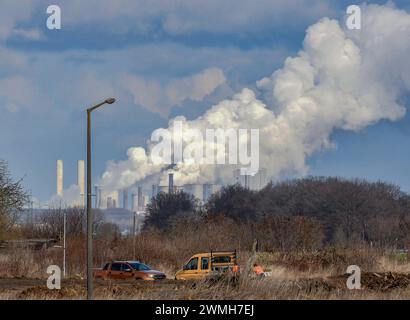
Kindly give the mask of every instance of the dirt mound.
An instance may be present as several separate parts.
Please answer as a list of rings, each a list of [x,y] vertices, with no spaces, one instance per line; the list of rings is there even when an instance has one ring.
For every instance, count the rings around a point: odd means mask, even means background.
[[[383,291],[387,291],[395,289],[402,289],[407,288],[410,284],[410,274],[405,274],[389,272],[375,273],[377,272],[362,272],[361,277],[361,288],[367,290]],[[346,282],[350,274],[346,274],[342,275],[328,278],[328,281],[339,288],[343,289],[347,289]]]
[[[358,248],[352,250],[329,248],[328,250],[299,252],[288,252],[258,253],[257,258],[257,262],[264,266],[276,265],[299,271],[311,271],[324,270],[331,268],[339,272],[343,272],[346,270],[346,266],[354,264],[359,265],[363,268],[369,270],[375,269],[378,267],[377,252],[375,251]]]

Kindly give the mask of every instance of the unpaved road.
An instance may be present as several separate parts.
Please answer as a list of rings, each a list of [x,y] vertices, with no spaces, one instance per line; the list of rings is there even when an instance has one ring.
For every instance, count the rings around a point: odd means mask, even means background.
[[[44,279],[36,279],[16,278],[3,278],[1,279],[0,280],[0,289],[3,290],[15,290],[22,289],[30,287],[42,285],[46,285],[46,280]]]
[[[61,290],[48,290],[45,279],[9,278],[0,278],[0,299],[25,299],[48,298],[52,299],[56,298],[79,299],[85,298],[86,294],[86,280],[74,279],[63,279],[61,285]],[[94,280],[94,290],[97,295],[108,298],[112,298],[119,297],[123,298],[130,297],[144,297],[155,296],[159,291],[163,295],[174,295],[176,291],[183,291],[191,288],[195,283],[188,281],[167,280],[157,281],[114,281]]]

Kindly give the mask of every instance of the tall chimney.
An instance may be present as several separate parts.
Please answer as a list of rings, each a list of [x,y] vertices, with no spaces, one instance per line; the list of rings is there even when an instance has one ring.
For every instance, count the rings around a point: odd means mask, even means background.
[[[99,189],[97,185],[95,185],[94,188],[94,197],[95,199],[94,204],[94,208],[98,208],[98,189]],[[84,199],[83,196],[82,197],[81,195],[82,199]]]
[[[135,210],[136,206],[135,206],[136,204],[136,200],[135,202],[136,195],[137,194],[133,193],[131,195],[131,211],[133,212],[137,210]]]
[[[245,181],[245,188],[248,189],[249,189],[249,180],[250,176],[249,175],[245,175],[244,177]]]
[[[169,194],[173,193],[174,186],[173,185],[173,173],[169,173],[169,179],[168,188],[168,192]]]
[[[123,209],[129,210],[128,209],[128,189],[124,189],[123,192]]]
[[[99,186],[98,188],[97,195],[98,203],[97,208],[100,209],[102,208],[102,190]]]
[[[57,160],[57,191],[57,195],[61,197],[63,196],[63,160]]]
[[[142,187],[140,186],[138,186],[138,211],[144,210],[143,209],[144,205],[143,204]]]
[[[84,160],[78,160],[77,165],[77,185],[79,186],[80,192],[81,205],[83,205],[84,207],[85,201],[85,164]]]

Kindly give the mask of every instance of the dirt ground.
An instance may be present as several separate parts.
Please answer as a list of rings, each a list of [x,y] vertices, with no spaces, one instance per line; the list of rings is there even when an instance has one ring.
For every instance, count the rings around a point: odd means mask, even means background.
[[[62,281],[60,290],[51,290],[46,287],[46,279],[28,279],[24,278],[18,279],[11,279],[0,279],[0,298],[17,299],[82,299],[86,297],[86,281],[78,279],[67,279]],[[181,282],[173,280],[165,280],[156,282],[140,281],[112,281],[94,280],[94,291],[96,298],[107,299],[134,299],[143,298],[141,294],[145,295],[160,292],[165,296],[169,292],[179,291],[190,287],[195,284],[192,282]]]
[[[346,284],[348,275],[344,275],[322,278],[315,278],[280,281],[273,278],[266,278],[262,280],[250,279],[237,283],[219,283],[167,280],[155,282],[139,281],[108,281],[98,280],[94,282],[94,294],[96,299],[410,299],[410,274],[386,272],[382,273],[366,272],[361,274],[361,290],[348,290]],[[62,281],[61,290],[49,290],[46,286],[46,279],[9,278],[2,278],[0,282],[0,299],[84,299],[86,295],[86,281],[79,279],[66,279]]]

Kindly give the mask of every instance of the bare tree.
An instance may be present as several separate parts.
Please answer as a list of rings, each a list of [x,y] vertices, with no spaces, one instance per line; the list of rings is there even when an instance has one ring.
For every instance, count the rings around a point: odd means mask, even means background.
[[[10,174],[8,170],[7,162],[3,160],[0,160],[0,240],[3,233],[11,228],[15,224],[18,219],[19,215],[23,209],[28,200],[28,194],[24,190],[22,185],[21,180],[17,181],[13,181]]]
[[[33,223],[26,223],[26,233],[29,233],[31,237],[37,238],[42,237],[59,239],[63,236],[64,222],[64,213],[66,216],[66,231],[68,236],[79,236],[85,233],[86,223],[86,213],[83,207],[71,207],[67,208],[53,208],[44,210],[38,215]],[[93,210],[93,214],[94,218],[93,223],[93,230],[97,230],[104,222],[103,213],[99,210]]]

